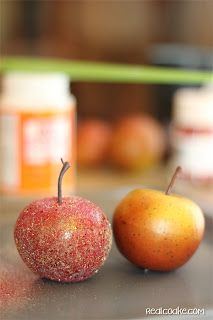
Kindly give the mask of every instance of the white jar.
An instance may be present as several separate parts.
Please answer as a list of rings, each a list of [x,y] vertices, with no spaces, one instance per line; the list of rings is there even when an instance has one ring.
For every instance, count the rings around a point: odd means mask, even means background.
[[[213,87],[210,86],[199,89],[182,89],[177,91],[174,96],[173,105],[173,118],[171,134],[171,143],[173,151],[171,162],[172,168],[180,164],[183,168],[183,176],[185,180],[190,180],[191,182],[206,183],[213,183]]]
[[[0,178],[1,188],[1,192],[9,195],[30,194],[55,194],[57,197],[57,180],[62,165],[60,158],[71,163],[71,167],[64,177],[63,182],[63,188],[64,192],[73,193],[75,186],[75,139],[76,103],[75,99],[69,92],[69,79],[65,74],[55,73],[40,73],[10,72],[2,76],[2,91],[0,97],[0,121],[1,129],[0,151],[1,173]]]

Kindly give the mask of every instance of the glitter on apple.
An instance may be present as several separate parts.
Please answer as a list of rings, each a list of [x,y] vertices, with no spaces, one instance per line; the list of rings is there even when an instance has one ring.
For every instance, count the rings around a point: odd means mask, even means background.
[[[21,213],[16,222],[14,233],[15,242],[19,253],[23,260],[32,271],[42,277],[56,281],[67,282],[75,282],[84,280],[89,278],[99,270],[106,260],[110,250],[112,241],[112,230],[108,219],[99,207],[88,200],[77,196],[61,197],[61,182],[64,174],[71,165],[67,162],[63,162],[63,166],[59,178],[58,198],[54,197],[37,200],[28,205]]]

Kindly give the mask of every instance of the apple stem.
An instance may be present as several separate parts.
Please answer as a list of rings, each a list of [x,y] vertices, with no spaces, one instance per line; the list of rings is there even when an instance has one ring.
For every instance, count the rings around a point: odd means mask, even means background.
[[[182,171],[182,167],[180,166],[179,165],[176,169],[174,174],[173,175],[169,185],[166,192],[166,195],[170,195],[171,193],[172,188],[176,179],[181,172]]]
[[[63,166],[59,175],[58,182],[58,203],[61,204],[62,202],[62,180],[65,173],[70,167],[72,165],[68,162],[64,162],[62,158],[61,157],[61,161],[63,165]]]

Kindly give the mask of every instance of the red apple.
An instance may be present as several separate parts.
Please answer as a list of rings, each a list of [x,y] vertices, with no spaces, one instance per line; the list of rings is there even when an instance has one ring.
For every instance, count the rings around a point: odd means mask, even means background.
[[[101,164],[106,160],[111,139],[112,130],[110,124],[100,119],[96,118],[89,118],[91,119],[86,119],[79,122],[78,126],[77,135],[77,163],[79,167],[93,167],[97,166]]]
[[[17,220],[14,232],[15,242],[19,253],[23,260],[32,271],[42,277],[56,281],[71,282],[81,281],[90,277],[99,270],[105,261],[110,250],[112,239],[112,233],[110,224],[106,216],[101,209],[91,202],[83,198],[75,196],[65,197],[61,197],[61,181],[64,173],[70,166],[69,162],[65,162],[59,177],[59,185],[58,197],[46,198],[32,202],[23,210]]]
[[[131,170],[143,168],[146,168],[160,161],[165,152],[166,144],[165,133],[163,128],[160,123],[152,117],[146,114],[130,114],[120,118],[115,125],[113,133],[111,149],[111,155],[112,161],[118,168],[123,169]]]

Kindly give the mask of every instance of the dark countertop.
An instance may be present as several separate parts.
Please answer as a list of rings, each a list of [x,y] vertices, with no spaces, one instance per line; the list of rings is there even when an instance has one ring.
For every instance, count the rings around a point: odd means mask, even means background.
[[[129,263],[118,251],[114,243],[109,256],[105,264],[96,275],[86,281],[77,283],[59,283],[43,279],[33,274],[24,264],[18,254],[13,239],[13,230],[16,219],[23,208],[29,203],[32,199],[21,199],[1,198],[1,214],[0,218],[1,226],[1,260],[2,294],[1,319],[21,320],[78,319],[142,319],[146,317],[146,308],[196,308],[205,309],[206,319],[213,318],[213,245],[213,238],[212,225],[207,225],[205,236],[198,250],[188,263],[174,272],[155,272],[143,270]],[[98,204],[111,220],[114,209],[117,203],[132,187],[116,188],[96,191],[93,187],[91,191],[79,190],[79,194]],[[180,319],[191,319],[190,315]],[[168,315],[165,319],[171,319]],[[153,317],[149,315],[149,320]]]

